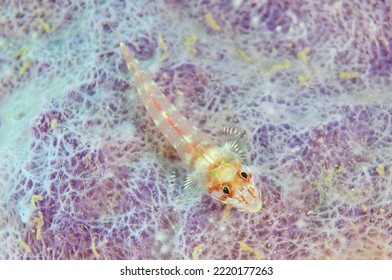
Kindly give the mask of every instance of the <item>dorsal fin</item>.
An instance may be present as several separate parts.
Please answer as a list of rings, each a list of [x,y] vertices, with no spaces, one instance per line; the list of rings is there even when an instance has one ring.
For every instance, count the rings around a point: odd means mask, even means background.
[[[222,137],[223,145],[222,143],[222,148],[228,151],[232,152],[236,154],[240,157],[240,159],[246,163],[249,161],[248,156],[247,146],[245,143],[247,138],[246,136],[246,132],[238,128],[234,127],[223,127],[220,131],[219,129],[218,135]]]

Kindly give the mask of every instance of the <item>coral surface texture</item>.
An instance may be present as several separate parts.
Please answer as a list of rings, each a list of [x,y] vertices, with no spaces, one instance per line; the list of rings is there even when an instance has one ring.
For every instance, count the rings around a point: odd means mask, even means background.
[[[176,0],[6,1],[0,1],[0,259],[392,259],[392,1],[328,0],[317,1],[295,0]],[[255,183],[262,195],[262,209],[255,213],[241,212],[205,195],[184,191],[183,180],[187,171],[180,157],[150,119],[136,91],[119,46],[121,40],[179,111],[217,144],[222,144],[222,127],[235,128],[244,132],[244,143]]]

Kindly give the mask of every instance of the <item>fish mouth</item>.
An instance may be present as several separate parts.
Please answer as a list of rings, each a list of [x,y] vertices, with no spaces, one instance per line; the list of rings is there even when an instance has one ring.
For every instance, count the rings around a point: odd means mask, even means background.
[[[255,203],[245,211],[250,212],[252,213],[260,211],[262,207],[262,204],[261,197],[259,201]]]
[[[262,207],[262,197],[260,192],[259,199],[255,199],[255,201],[251,204],[246,206],[246,209],[241,210],[239,211],[254,213],[260,211]]]
[[[247,210],[247,212],[251,212],[252,213],[260,211],[262,207],[262,202],[260,201],[255,205],[256,206],[252,208]]]

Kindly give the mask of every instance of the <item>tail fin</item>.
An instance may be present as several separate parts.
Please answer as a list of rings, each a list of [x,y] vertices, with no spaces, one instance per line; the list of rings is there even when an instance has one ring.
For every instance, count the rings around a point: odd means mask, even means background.
[[[115,36],[119,46],[120,46],[121,52],[125,59],[125,63],[126,61],[127,65],[134,60],[133,59],[133,58],[127,47],[126,47],[124,43],[120,38],[120,36],[114,28],[110,25],[109,26],[110,28],[113,32]],[[131,70],[133,69],[128,69]]]

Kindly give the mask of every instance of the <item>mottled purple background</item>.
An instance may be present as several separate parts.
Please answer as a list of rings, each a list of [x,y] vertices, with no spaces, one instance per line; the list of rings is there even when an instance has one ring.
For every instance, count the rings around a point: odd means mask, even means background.
[[[392,5],[390,1],[249,1],[241,0],[225,1],[69,1],[56,4],[51,1],[2,1],[0,12],[0,259],[7,259],[368,259],[392,259],[392,163],[392,95]],[[117,44],[122,39],[180,111],[219,143],[219,129],[223,126],[238,127],[246,131],[249,153],[257,185],[263,195],[263,210],[257,213],[242,213],[233,209],[225,219],[223,205],[205,195],[200,202],[185,204],[177,199],[182,184],[170,185],[169,178],[173,168],[184,172],[177,155],[148,118],[134,90]],[[205,18],[214,18],[215,25]]]

